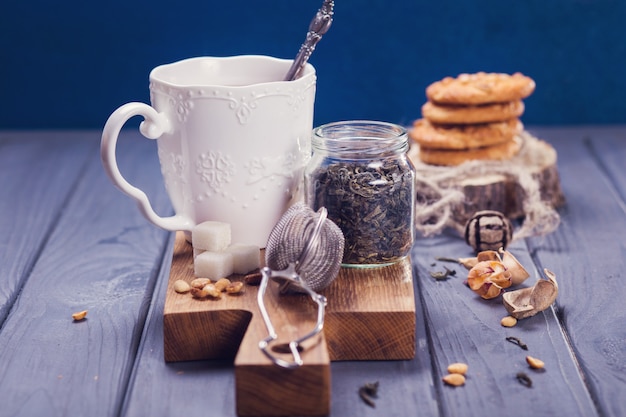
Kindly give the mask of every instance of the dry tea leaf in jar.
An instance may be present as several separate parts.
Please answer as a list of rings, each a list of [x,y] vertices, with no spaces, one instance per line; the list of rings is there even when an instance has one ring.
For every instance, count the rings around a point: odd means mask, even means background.
[[[378,266],[393,263],[407,256],[412,246],[414,229],[415,175],[413,167],[406,155],[408,148],[408,137],[405,128],[388,123],[371,121],[349,121],[328,124],[315,129],[312,139],[313,156],[305,174],[305,191],[308,205],[315,211],[324,206],[328,211],[328,216],[343,232],[345,239],[344,255],[342,261],[344,265],[363,266]]]

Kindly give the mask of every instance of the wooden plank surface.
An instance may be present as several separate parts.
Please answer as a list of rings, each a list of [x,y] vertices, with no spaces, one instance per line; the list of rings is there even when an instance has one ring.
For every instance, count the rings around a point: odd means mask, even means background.
[[[551,136],[557,144],[564,190],[570,202],[563,212],[563,221],[558,232],[543,239],[532,239],[528,247],[539,265],[554,266],[563,283],[556,305],[557,315],[563,326],[582,371],[586,384],[601,415],[616,416],[626,415],[626,404],[624,374],[626,367],[626,311],[622,300],[626,299],[626,286],[623,279],[626,267],[626,206],[624,199],[626,187],[626,130],[589,128],[565,130],[547,129],[542,134]]]
[[[434,258],[441,256],[458,258],[472,255],[471,249],[461,239],[442,236],[418,241],[413,250],[420,287],[420,293],[426,308],[427,327],[433,356],[433,376],[443,415],[457,416],[472,415],[500,415],[504,409],[507,416],[549,415],[595,416],[595,410],[577,368],[553,311],[549,310],[519,322],[514,328],[507,329],[500,325],[501,318],[508,315],[500,299],[482,300],[463,283],[468,271],[460,265],[438,262]],[[441,382],[449,363],[462,362],[469,364],[466,385],[461,389],[454,389]],[[531,285],[539,275],[522,241],[509,248],[532,275],[525,284]],[[531,372],[525,361],[525,355],[535,356],[546,362],[546,372]],[[445,267],[457,271],[456,276],[445,281],[438,281],[429,276],[431,271],[443,271]],[[534,389],[529,389],[519,384],[515,376],[522,371],[532,378]],[[526,352],[505,339],[510,336],[520,338],[530,348]]]
[[[151,416],[236,416],[235,379],[232,360],[167,363],[163,360],[163,311],[173,244],[172,235],[158,230],[142,218],[132,202],[113,187],[103,173],[97,150],[98,133],[0,133],[0,232],[2,245],[0,279],[4,323],[0,329],[0,416],[30,415]],[[558,230],[547,237],[515,242],[510,249],[532,274],[525,284],[530,286],[546,266],[555,272],[561,288],[555,307],[505,330],[498,322],[506,313],[500,301],[483,301],[462,284],[464,269],[456,264],[436,262],[434,256],[468,257],[470,248],[454,235],[418,240],[412,252],[416,305],[416,357],[411,360],[332,362],[331,416],[358,415],[480,416],[485,415],[525,416],[529,415],[626,416],[626,400],[623,396],[626,355],[626,311],[621,304],[626,291],[623,281],[626,223],[625,180],[626,127],[531,128],[532,132],[557,148],[562,186],[568,203],[560,211],[563,220]],[[162,188],[154,144],[128,132],[121,141],[121,169],[133,182],[148,188],[157,208],[166,214],[170,206]],[[446,366],[455,360],[469,363],[468,379],[464,387],[451,388],[440,382]],[[356,391],[366,382],[380,381],[376,409],[361,402]],[[530,371],[523,360],[526,353],[543,359],[547,369],[540,373]],[[457,276],[437,282],[429,274],[445,266],[457,270]],[[533,389],[519,385],[514,375],[523,370],[533,379]],[[86,322],[72,323],[70,313],[83,308],[90,309]],[[519,337],[530,346],[528,353],[503,339],[510,335]]]
[[[99,136],[93,133],[69,142],[61,152],[68,154],[60,161],[47,161],[47,153],[54,155],[59,144],[52,142],[43,147],[47,152],[33,151],[31,146],[22,147],[12,155],[25,152],[32,163],[13,173],[23,181],[37,185],[30,192],[60,193],[61,205],[49,203],[56,215],[53,227],[43,228],[45,243],[25,281],[17,300],[12,306],[0,334],[0,393],[2,404],[0,415],[47,416],[75,415],[110,416],[118,414],[125,393],[167,235],[146,222],[132,203],[112,186],[104,174],[97,149]],[[159,175],[158,165],[146,163],[135,164],[153,143],[128,146],[129,153],[124,156],[124,170],[131,179],[155,186],[154,176]],[[27,225],[33,213],[47,210],[46,199],[39,206],[37,194],[20,194],[20,201],[15,201],[15,223]],[[74,323],[70,314],[83,309],[90,310],[86,320]],[[41,232],[25,226],[23,233],[36,236]],[[165,211],[169,208],[161,197],[155,205]],[[30,205],[36,205],[36,210],[20,210]],[[15,247],[16,257],[25,248]],[[72,194],[64,195],[68,183]],[[68,169],[71,164],[78,164],[78,169]]]
[[[49,236],[54,228],[66,201],[74,189],[79,177],[86,168],[89,153],[96,152],[96,141],[83,141],[84,135],[78,132],[60,132],[42,137],[38,140],[32,140],[28,134],[17,132],[0,133],[0,278],[0,326],[8,314]]]

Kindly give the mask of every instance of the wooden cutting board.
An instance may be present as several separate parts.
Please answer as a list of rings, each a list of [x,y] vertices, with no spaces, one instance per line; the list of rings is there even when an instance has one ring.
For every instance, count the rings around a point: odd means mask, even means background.
[[[173,283],[180,278],[189,282],[194,279],[192,246],[186,241],[183,233],[177,232],[164,311],[164,359],[169,362],[209,359],[234,359],[237,411],[240,416],[262,415],[273,416],[304,415],[327,415],[330,411],[330,361],[353,360],[397,360],[414,358],[416,348],[415,333],[416,316],[413,281],[410,260],[406,259],[387,267],[362,269],[342,268],[337,278],[323,293],[328,301],[323,334],[307,345],[301,353],[304,364],[296,369],[286,369],[273,364],[259,349],[258,344],[268,333],[257,304],[258,287],[246,285],[241,295],[225,295],[219,300],[197,300],[188,294],[178,294],[173,289]],[[270,282],[265,298],[267,309],[279,337],[278,344],[295,339],[311,331],[315,325],[317,306],[307,295],[279,295],[276,283]],[[289,354],[276,353],[288,361],[292,359]],[[230,280],[243,280],[242,276],[233,275]]]

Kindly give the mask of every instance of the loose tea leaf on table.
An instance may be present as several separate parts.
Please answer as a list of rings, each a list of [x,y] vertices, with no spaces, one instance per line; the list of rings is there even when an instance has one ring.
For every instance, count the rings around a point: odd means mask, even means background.
[[[372,264],[393,262],[406,255],[412,244],[413,229],[412,224],[414,197],[414,177],[412,171],[396,164],[392,159],[379,161],[342,161],[318,167],[311,175],[313,180],[310,184],[309,205],[315,210],[323,206],[328,210],[328,217],[338,225],[345,236],[344,263],[359,264]]]
[[[506,337],[507,342],[508,341],[519,346],[520,348],[524,350],[528,350],[528,346],[520,339],[516,337],[512,336],[510,336]]]
[[[532,380],[527,374],[523,372],[520,372],[516,374],[516,378],[520,384],[521,384],[529,388],[533,387],[532,386]]]
[[[430,273],[431,277],[435,279],[436,280],[445,280],[452,276],[456,276],[456,272],[455,270],[451,270],[448,268],[444,267],[445,271],[431,271]]]
[[[377,398],[379,382],[377,381],[373,383],[367,383],[359,388],[358,392],[361,399],[368,405],[373,408],[377,407],[373,399],[373,398]]]

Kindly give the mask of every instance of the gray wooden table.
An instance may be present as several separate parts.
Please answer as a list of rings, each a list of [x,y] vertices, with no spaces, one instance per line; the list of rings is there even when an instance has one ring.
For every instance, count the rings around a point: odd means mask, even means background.
[[[151,226],[128,198],[115,189],[104,174],[99,155],[99,131],[39,131],[35,132],[0,132],[0,405],[0,416],[236,416],[233,364],[216,360],[166,364],[163,359],[162,313],[174,235]],[[436,282],[430,275],[437,256],[470,256],[470,247],[453,235],[418,239],[412,252],[417,309],[417,354],[411,361],[332,363],[332,416],[626,416],[626,264],[626,126],[609,127],[528,128],[534,134],[552,144],[558,152],[561,184],[568,203],[559,211],[563,220],[557,231],[545,237],[518,241],[509,248],[531,272],[531,284],[545,267],[556,273],[561,289],[554,307],[507,330],[498,324],[504,313],[500,300],[482,301],[463,284],[463,268],[453,264],[445,265],[458,270],[458,277]],[[131,182],[147,190],[161,215],[172,211],[160,180],[155,144],[132,132],[123,132],[117,155],[123,172]],[[458,360],[469,364],[468,379],[464,387],[450,388],[440,381],[447,365]],[[360,385],[379,380],[380,387],[375,409],[368,406],[356,395]],[[546,362],[545,372],[529,371],[524,359],[527,353]],[[525,371],[534,381],[531,389],[520,384],[514,376]],[[508,336],[520,337],[529,347],[528,353],[504,339]],[[87,320],[73,323],[71,313],[88,308]]]

